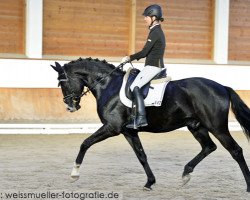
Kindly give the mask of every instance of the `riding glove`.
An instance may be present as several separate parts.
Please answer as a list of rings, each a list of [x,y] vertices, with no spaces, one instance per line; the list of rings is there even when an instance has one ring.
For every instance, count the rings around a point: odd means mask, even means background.
[[[123,57],[121,61],[122,63],[127,62],[131,61],[130,60],[130,57],[128,56],[124,56],[126,57]]]

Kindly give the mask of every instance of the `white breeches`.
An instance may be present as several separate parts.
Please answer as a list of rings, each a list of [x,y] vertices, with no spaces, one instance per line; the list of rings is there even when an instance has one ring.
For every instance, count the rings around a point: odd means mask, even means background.
[[[140,73],[139,73],[130,87],[130,89],[132,92],[134,88],[137,87],[141,88],[142,87],[146,84],[161,71],[162,71],[162,68],[151,66],[147,65],[147,67],[146,65]]]

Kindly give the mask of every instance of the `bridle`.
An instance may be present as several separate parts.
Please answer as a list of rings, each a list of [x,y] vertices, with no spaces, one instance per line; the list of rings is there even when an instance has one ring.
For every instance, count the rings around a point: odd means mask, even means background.
[[[119,65],[109,73],[105,76],[103,77],[99,80],[93,81],[96,83],[92,85],[93,86],[87,88],[87,90],[82,92],[82,94],[78,95],[74,92],[70,84],[69,83],[69,79],[73,80],[73,78],[69,77],[63,69],[63,73],[60,74],[58,78],[59,83],[58,84],[59,87],[60,83],[61,82],[67,82],[69,90],[70,90],[70,94],[65,96],[64,96],[63,100],[65,104],[66,103],[68,99],[72,98],[72,100],[75,107],[78,101],[79,103],[79,99],[83,96],[86,95],[106,78],[109,76],[118,69],[120,69],[122,70],[124,65],[129,62],[130,62],[132,66],[132,63],[129,61],[125,61],[127,62],[124,62]],[[60,75],[61,76],[64,75],[65,77],[64,79],[60,79]]]
[[[59,80],[58,86],[60,86],[61,82],[66,82],[67,86],[68,89],[69,87],[70,93],[71,94],[64,96],[63,100],[65,104],[68,101],[66,100],[72,98],[73,103],[75,106],[78,101],[80,97],[81,96],[77,96],[69,83],[69,79],[73,80],[73,78],[71,78],[71,77],[67,75],[65,71],[63,71],[63,74],[62,72],[58,78],[58,82]],[[66,77],[64,79],[60,79],[60,76],[62,76],[62,75]]]

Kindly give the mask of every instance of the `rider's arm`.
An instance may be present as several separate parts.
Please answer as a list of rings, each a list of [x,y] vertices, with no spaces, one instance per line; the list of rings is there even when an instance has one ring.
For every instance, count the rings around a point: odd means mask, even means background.
[[[146,57],[151,50],[155,43],[158,37],[157,36],[156,32],[154,31],[150,33],[148,37],[147,41],[145,45],[141,51],[137,53],[130,55],[130,59],[131,61],[136,60],[138,60],[142,58]]]

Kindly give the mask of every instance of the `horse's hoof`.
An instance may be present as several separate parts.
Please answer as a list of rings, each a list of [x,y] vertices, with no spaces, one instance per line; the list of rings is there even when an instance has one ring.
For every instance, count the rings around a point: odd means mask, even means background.
[[[70,181],[71,183],[76,182],[79,178],[81,176],[70,176]]]
[[[143,189],[145,191],[149,191],[153,190],[152,186],[153,188],[155,186],[155,182],[152,184],[146,184]]]
[[[182,177],[182,179],[183,183],[182,181],[182,186],[186,185],[190,180],[191,179],[191,175],[189,174],[188,174]]]
[[[143,190],[146,191],[151,191],[153,189],[150,187],[145,187],[144,185]]]

